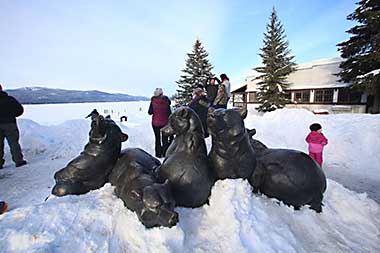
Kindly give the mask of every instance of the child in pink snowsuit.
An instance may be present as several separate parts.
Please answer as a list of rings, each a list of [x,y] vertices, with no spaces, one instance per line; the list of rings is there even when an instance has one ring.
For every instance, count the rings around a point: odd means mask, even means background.
[[[316,123],[314,123],[309,127],[311,131],[306,138],[306,141],[309,145],[308,149],[309,151],[309,156],[312,157],[322,168],[322,162],[323,160],[322,155],[324,146],[327,145],[328,141],[326,137],[322,134],[322,128],[320,124]]]

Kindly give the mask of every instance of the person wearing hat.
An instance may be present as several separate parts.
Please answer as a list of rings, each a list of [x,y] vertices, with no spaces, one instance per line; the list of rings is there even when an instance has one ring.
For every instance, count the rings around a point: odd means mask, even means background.
[[[231,95],[230,90],[230,84],[229,79],[226,74],[220,74],[221,82],[219,85],[217,95],[214,101],[214,107],[217,108],[222,108],[226,109],[227,108],[227,104],[229,100]]]
[[[328,144],[328,140],[322,133],[322,126],[318,123],[313,123],[309,128],[311,131],[306,138],[306,141],[309,145],[308,149],[309,151],[309,156],[312,157],[322,168],[323,156],[323,152],[324,146]]]
[[[207,94],[207,99],[212,103],[214,103],[214,101],[217,95],[218,91],[218,85],[217,83],[218,79],[216,78],[211,78],[208,83],[205,87]]]
[[[160,88],[156,88],[153,96],[151,100],[148,112],[149,115],[152,115],[152,127],[154,132],[155,138],[155,153],[156,157],[160,158],[165,157],[166,150],[169,146],[169,137],[162,134],[160,130],[168,123],[168,120],[171,113],[170,105],[171,103],[170,99],[167,96],[163,95],[163,90]]]
[[[192,109],[196,112],[201,121],[204,132],[204,138],[206,138],[210,135],[208,133],[207,122],[207,118],[208,108],[210,107],[211,103],[206,96],[205,97],[204,90],[201,88],[196,88],[193,92],[193,98],[189,106]]]
[[[17,167],[23,166],[28,163],[23,159],[23,156],[19,142],[19,132],[16,121],[16,117],[21,116],[24,110],[21,104],[14,98],[3,91],[1,84],[0,85],[0,169],[2,169],[5,162],[4,158],[4,140],[6,139],[10,148],[12,159]]]

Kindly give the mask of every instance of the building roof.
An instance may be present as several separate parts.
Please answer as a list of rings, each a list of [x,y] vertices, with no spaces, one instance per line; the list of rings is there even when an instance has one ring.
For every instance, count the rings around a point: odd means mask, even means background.
[[[321,59],[309,62],[304,63],[297,65],[296,70],[289,75],[288,79],[289,85],[289,89],[293,90],[302,89],[334,88],[345,87],[349,86],[351,84],[339,82],[338,83],[339,77],[335,75],[340,71],[339,66],[342,60],[341,58],[333,58],[329,59]],[[260,81],[254,77],[256,76],[247,76],[246,81],[247,88],[246,91],[257,91],[256,85]],[[236,87],[235,92],[241,89],[244,85],[243,83],[240,87]]]
[[[288,89],[302,89],[325,88],[330,88],[345,87],[350,85],[347,83],[338,82],[339,78],[336,74],[340,72],[339,66],[341,62],[341,58],[333,58],[331,59],[323,59],[315,61],[305,63],[297,65],[297,70],[290,74],[287,80],[290,84]]]

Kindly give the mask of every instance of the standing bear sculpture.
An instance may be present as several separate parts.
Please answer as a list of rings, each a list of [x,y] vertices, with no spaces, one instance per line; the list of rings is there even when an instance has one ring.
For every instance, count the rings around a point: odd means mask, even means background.
[[[122,132],[112,119],[105,119],[102,115],[98,115],[92,120],[90,133],[89,134],[89,142],[85,145],[84,150],[78,156],[68,163],[66,167],[56,172],[54,176],[56,183],[52,190],[52,194],[59,196],[73,194],[77,195],[86,193],[91,190],[98,189],[108,182],[108,177],[120,154],[122,142],[127,140],[128,136]]]
[[[256,165],[256,155],[251,145],[249,135],[247,129],[245,128],[243,119],[247,116],[247,110],[243,109],[216,109],[210,108],[208,112],[207,124],[212,138],[212,147],[208,157],[210,166],[212,167],[218,179],[233,178],[231,179],[240,178],[247,179],[251,177]]]
[[[257,154],[257,166],[249,181],[253,187],[255,192],[260,192],[269,197],[276,198],[282,201],[287,205],[291,205],[298,209],[302,206],[308,204],[310,208],[318,212],[322,212],[322,206],[323,194],[326,189],[326,177],[323,171],[320,167],[311,157],[304,153],[299,151],[286,149],[274,149],[268,148],[259,141],[252,138],[256,131],[250,130],[251,136],[251,143]]]
[[[148,228],[159,226],[173,227],[178,221],[178,214],[174,211],[175,203],[168,180],[161,184],[156,182],[154,174],[154,169],[160,165],[160,161],[155,158],[143,150],[136,148],[129,148],[123,150],[117,162],[110,175],[109,180],[115,187],[115,194],[122,199],[126,207],[136,213],[140,221]]]
[[[211,189],[214,182],[214,177],[208,165],[206,145],[204,139],[203,127],[199,118],[195,112],[190,107],[181,107],[172,114],[169,119],[169,123],[161,129],[162,133],[166,135],[174,135],[176,136],[166,152],[166,156],[161,166],[157,170],[157,177],[162,182],[168,179],[171,183],[173,195],[177,206],[186,207],[198,207],[208,202],[209,195],[211,194]]]

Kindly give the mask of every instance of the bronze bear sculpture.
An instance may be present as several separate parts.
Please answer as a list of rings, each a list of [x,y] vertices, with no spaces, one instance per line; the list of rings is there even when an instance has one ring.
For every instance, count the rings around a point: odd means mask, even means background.
[[[239,178],[248,179],[252,174],[256,166],[256,158],[255,153],[251,145],[249,135],[244,125],[243,119],[247,116],[247,110],[243,109],[217,109],[209,108],[207,121],[209,132],[212,137],[212,147],[208,156],[210,167],[212,167],[216,175],[217,179],[233,178]]]
[[[259,141],[252,138],[256,131],[254,130],[249,130],[251,135],[251,143],[256,152],[257,158],[257,166],[249,181],[253,187],[255,193],[260,192],[269,197],[273,197],[282,201],[286,204],[294,206],[297,209],[306,204],[310,205],[310,208],[318,212],[322,212],[322,206],[323,194],[326,189],[326,178],[324,173],[317,163],[311,157],[304,153],[299,151],[286,149],[272,149],[268,148]]]
[[[173,227],[178,221],[178,214],[174,211],[175,203],[168,180],[161,184],[156,182],[154,175],[154,169],[160,165],[160,161],[155,158],[143,150],[138,148],[129,148],[123,150],[119,158],[110,175],[109,180],[115,187],[115,194],[122,199],[126,207],[136,213],[139,219],[145,227],[149,228],[157,226]]]
[[[92,120],[90,133],[89,134],[89,142],[85,145],[84,149],[79,156],[70,161],[66,167],[56,172],[54,176],[56,183],[52,190],[52,194],[58,196],[62,196],[70,194],[75,194],[77,195],[86,193],[91,190],[98,189],[108,182],[108,177],[119,156],[121,149],[121,143],[126,140],[127,140],[128,136],[121,132],[120,128],[110,119],[105,119],[103,116],[99,115]]]
[[[181,107],[172,114],[169,119],[169,123],[161,129],[162,133],[166,135],[171,135],[175,134],[175,138],[168,148],[165,158],[161,166],[157,168],[157,177],[160,182],[164,182],[167,178],[171,184],[174,198],[177,206],[188,207],[198,207],[208,202],[209,195],[210,195],[212,186],[214,183],[214,177],[208,165],[206,145],[203,136],[204,136],[202,124],[197,114],[190,107]]]

